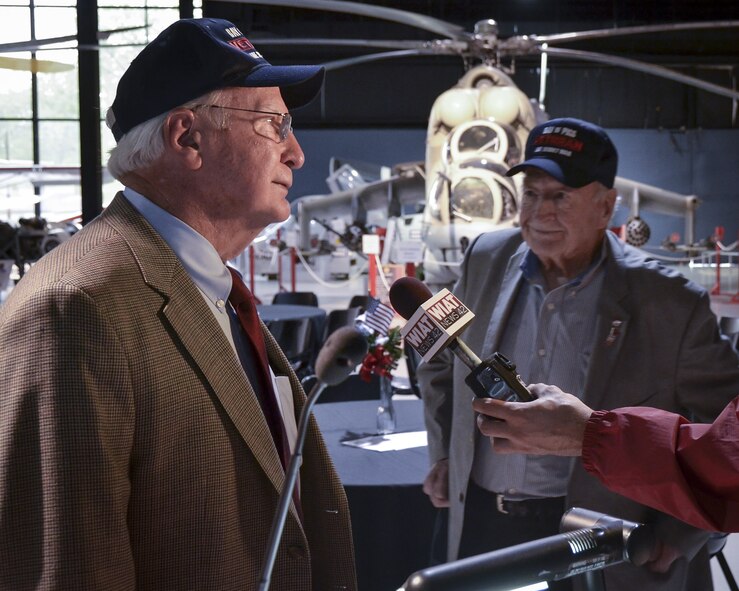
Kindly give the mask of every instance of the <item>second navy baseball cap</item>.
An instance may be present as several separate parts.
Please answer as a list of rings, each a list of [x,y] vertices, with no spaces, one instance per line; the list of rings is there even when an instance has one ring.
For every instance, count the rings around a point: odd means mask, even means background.
[[[525,161],[513,167],[506,173],[510,177],[530,167],[539,168],[568,187],[578,188],[597,181],[609,188],[613,188],[618,162],[618,155],[615,147],[608,135],[601,127],[583,120],[572,118],[561,118],[551,120],[537,126],[530,132],[525,149]]]

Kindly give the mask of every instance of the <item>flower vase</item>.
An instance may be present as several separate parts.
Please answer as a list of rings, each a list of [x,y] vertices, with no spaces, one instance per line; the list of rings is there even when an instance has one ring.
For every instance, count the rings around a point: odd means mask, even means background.
[[[379,377],[380,383],[380,399],[377,411],[377,434],[386,434],[393,433],[396,428],[396,416],[392,398],[393,392],[390,378],[383,376]]]

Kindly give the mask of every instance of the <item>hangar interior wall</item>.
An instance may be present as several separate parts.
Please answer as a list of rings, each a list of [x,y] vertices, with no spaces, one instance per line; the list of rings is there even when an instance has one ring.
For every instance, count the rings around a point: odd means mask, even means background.
[[[695,238],[699,240],[713,235],[715,227],[721,225],[725,230],[724,242],[728,244],[739,238],[739,129],[674,131],[668,130],[608,129],[620,155],[619,175],[637,181],[680,193],[697,195],[702,201],[696,216]],[[326,180],[331,157],[389,166],[399,163],[423,160],[425,149],[425,131],[417,129],[300,129],[298,112],[296,134],[306,154],[306,164],[296,175],[291,197],[328,193]],[[657,246],[674,231],[684,237],[684,223],[682,218],[642,210],[642,216],[651,228],[650,245]],[[628,211],[616,212],[615,222],[624,221]]]

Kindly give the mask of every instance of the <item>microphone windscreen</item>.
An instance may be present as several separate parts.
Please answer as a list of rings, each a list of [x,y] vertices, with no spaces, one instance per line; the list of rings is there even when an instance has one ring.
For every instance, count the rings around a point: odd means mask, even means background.
[[[367,338],[354,327],[346,326],[338,329],[330,334],[317,357],[315,367],[316,376],[319,381],[329,385],[336,385],[342,382],[364,358],[368,350]]]
[[[389,295],[391,303],[396,312],[408,321],[422,304],[432,297],[432,293],[426,285],[418,279],[411,277],[404,277],[395,281],[390,288]]]

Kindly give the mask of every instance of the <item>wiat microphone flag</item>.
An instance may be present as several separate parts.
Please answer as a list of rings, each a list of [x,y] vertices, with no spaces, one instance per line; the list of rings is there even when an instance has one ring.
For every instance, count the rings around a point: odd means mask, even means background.
[[[474,313],[467,307],[447,289],[444,289],[423,303],[411,317],[401,331],[403,337],[421,356],[424,361],[428,361],[453,340],[474,319]]]

